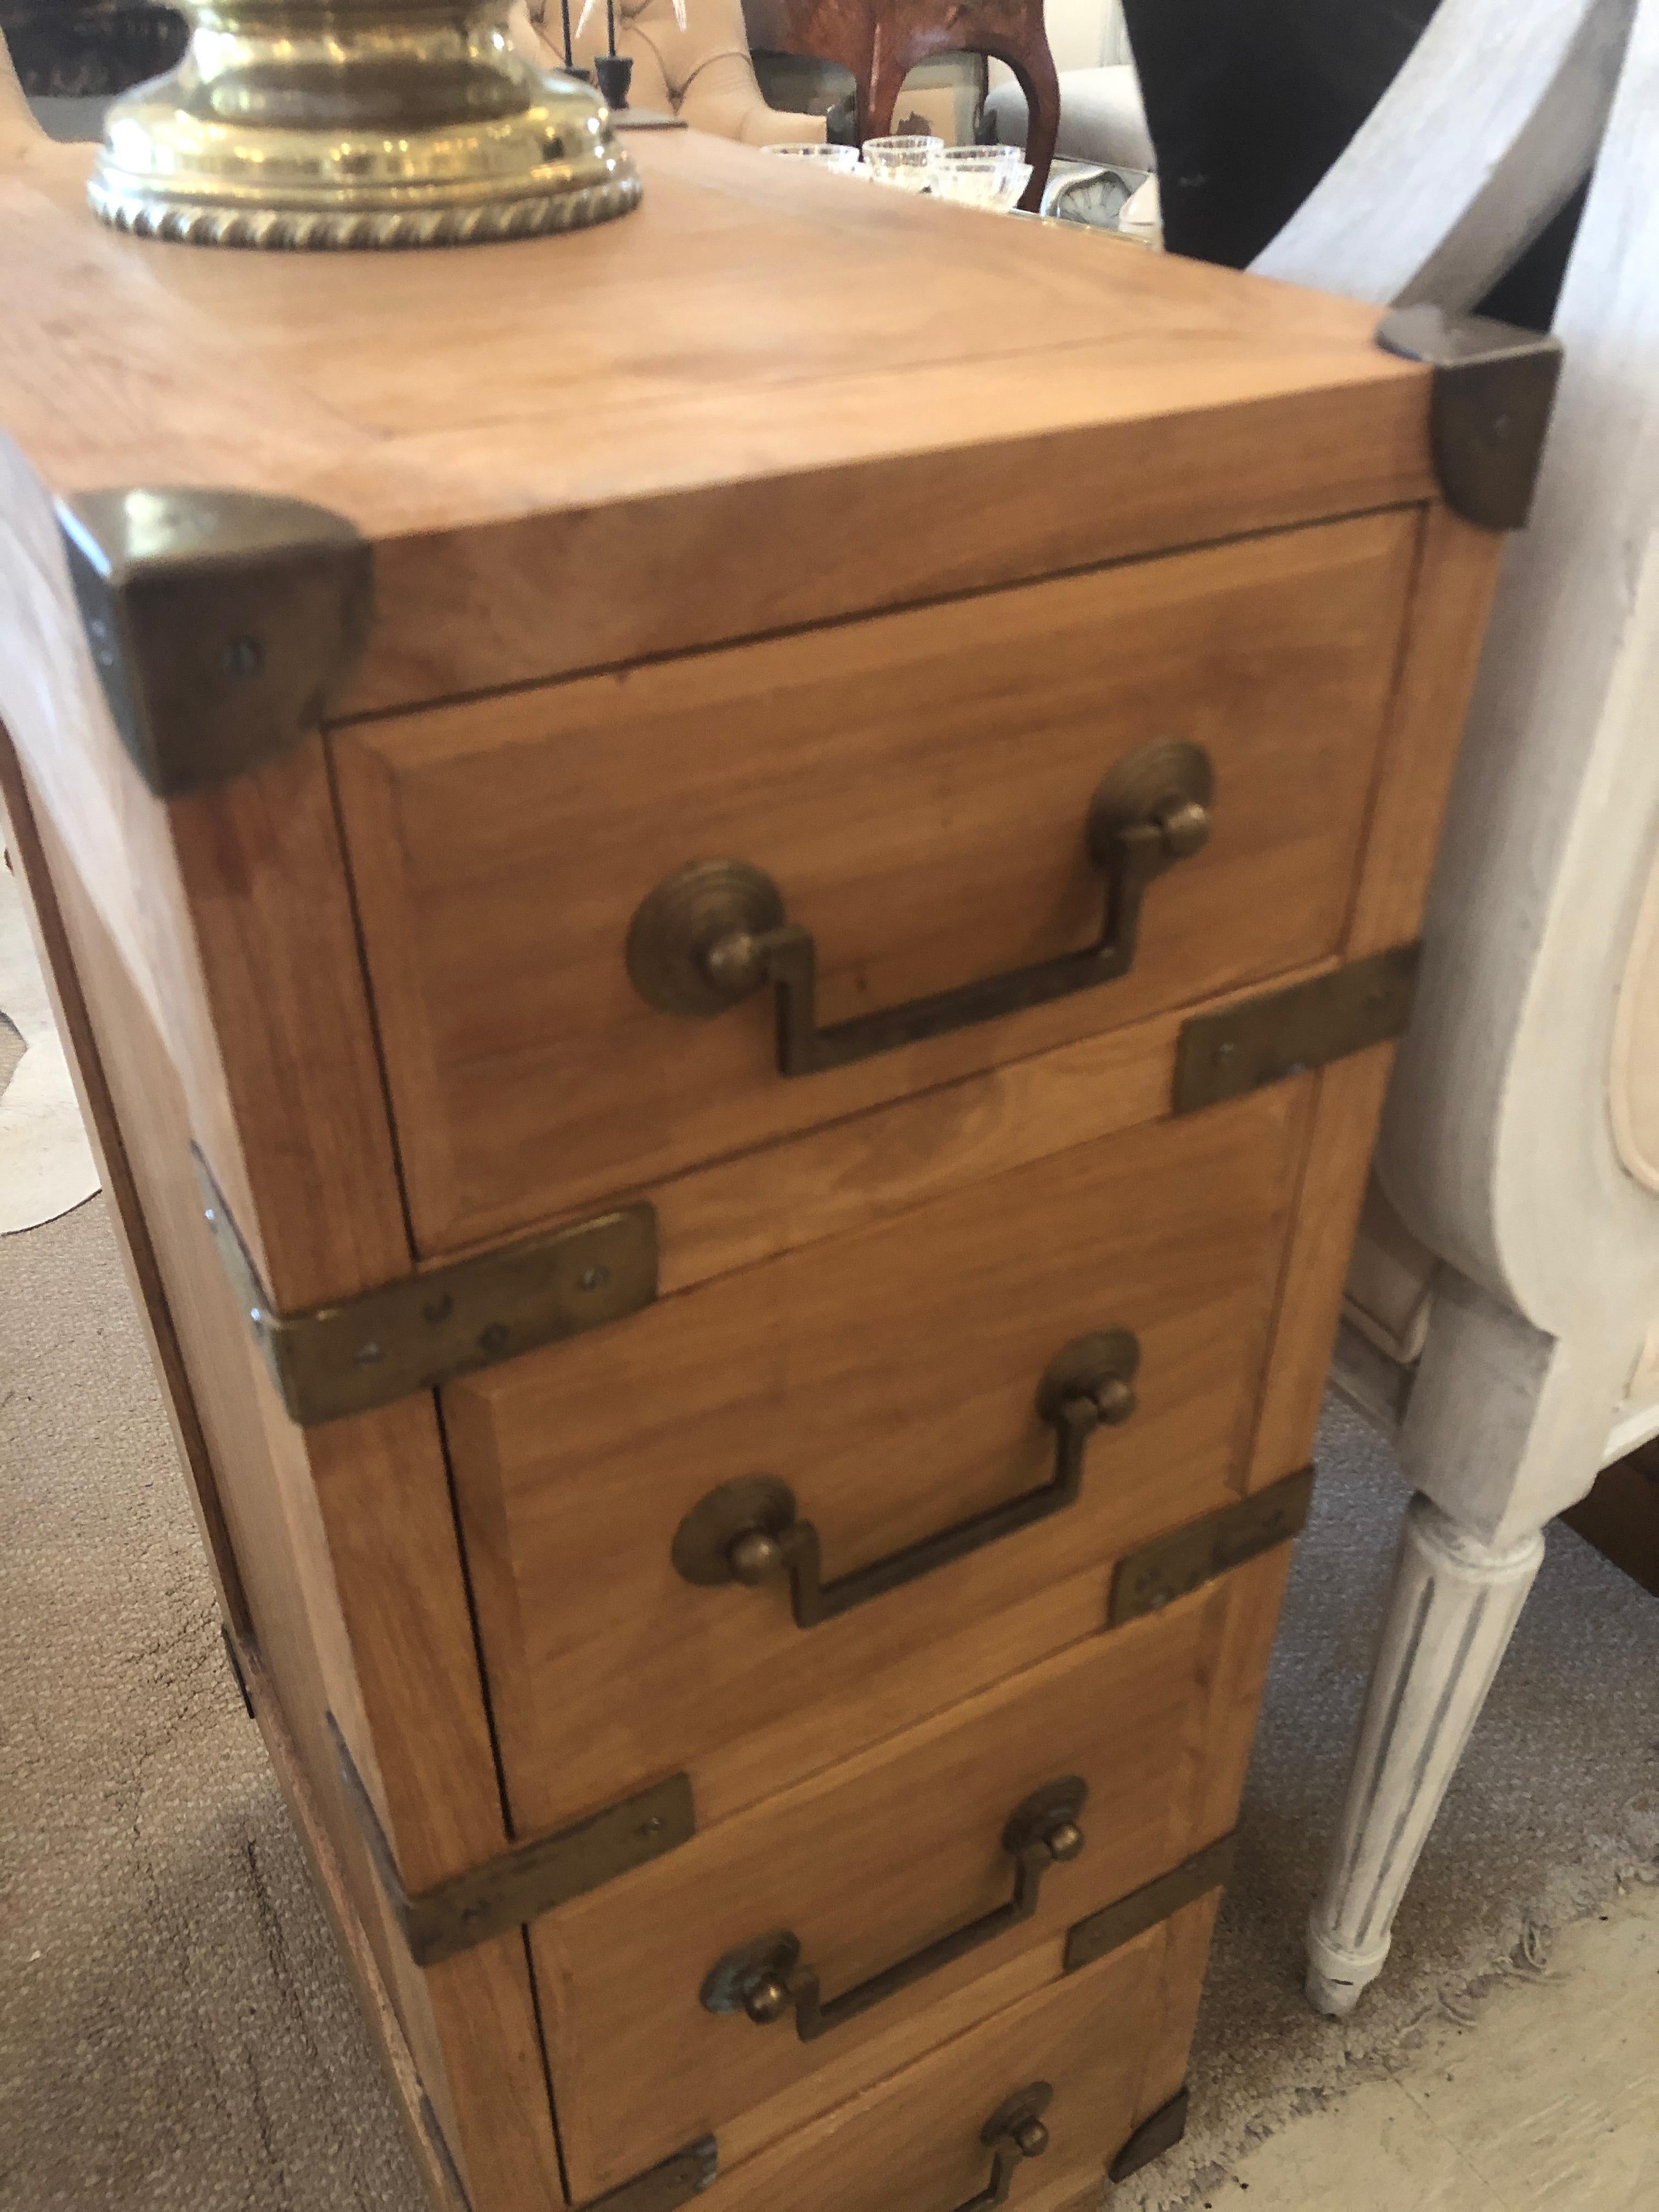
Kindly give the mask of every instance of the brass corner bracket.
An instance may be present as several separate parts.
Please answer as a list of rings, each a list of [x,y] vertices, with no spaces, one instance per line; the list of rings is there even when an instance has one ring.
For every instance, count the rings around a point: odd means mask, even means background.
[[[168,800],[222,784],[285,750],[320,724],[328,703],[359,657],[369,635],[373,596],[373,550],[345,518],[307,501],[225,489],[137,486],[89,492],[59,500],[57,513],[74,591],[104,695],[121,741],[150,792]]]
[[[1108,1606],[1108,1628],[1116,1628],[1155,1612],[1297,1535],[1306,1522],[1313,1496],[1316,1470],[1310,1465],[1193,1522],[1182,1524],[1121,1559],[1115,1572]]]
[[[1189,2090],[1184,2086],[1177,2094],[1136,2129],[1113,2159],[1108,2170],[1108,2178],[1113,2185],[1122,2183],[1175,2146],[1185,2135],[1189,2109]]]
[[[1433,368],[1431,431],[1435,466],[1448,504],[1465,518],[1493,531],[1519,530],[1528,520],[1564,356],[1560,340],[1479,315],[1453,315],[1427,302],[1394,309],[1377,328],[1376,342],[1384,350]]]
[[[1295,984],[1273,989],[1188,1018],[1178,1036],[1170,1110],[1178,1115],[1222,1103],[1269,1084],[1290,1079],[1401,1036],[1409,1018],[1421,952],[1420,944],[1410,943],[1370,956]]]
[[[291,1419],[304,1427],[361,1413],[624,1317],[655,1300],[659,1244],[654,1208],[641,1201],[367,1291],[337,1304],[287,1316],[276,1312],[232,1215],[199,1152],[192,1148],[204,1219],[275,1386]]]
[[[718,2149],[716,2139],[712,2135],[697,2140],[665,2161],[579,2209],[579,2212],[674,2212],[714,2185],[718,2174]]]
[[[1231,1876],[1235,1854],[1236,1835],[1231,1832],[1188,1857],[1168,1873],[1074,1924],[1067,1930],[1062,1970],[1068,1975],[1097,1962],[1213,1891],[1224,1888]]]
[[[498,1936],[679,1847],[696,1833],[695,1808],[689,1778],[678,1773],[556,1833],[533,1839],[411,1896],[405,1888],[375,1808],[332,1713],[326,1716],[345,1788],[391,1910],[417,1966],[428,1967]]]

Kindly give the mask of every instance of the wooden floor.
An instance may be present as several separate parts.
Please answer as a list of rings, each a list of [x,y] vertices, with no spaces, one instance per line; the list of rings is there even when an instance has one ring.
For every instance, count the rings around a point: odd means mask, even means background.
[[[1192,2201],[1208,2212],[1650,2212],[1659,2201],[1659,1887],[1643,1887],[1563,1932],[1540,1971],[1521,1972],[1492,1993],[1468,2027],[1445,2014],[1428,2024],[1392,2079],[1364,2086],[1286,2128],[1237,2164],[1229,2178]]]

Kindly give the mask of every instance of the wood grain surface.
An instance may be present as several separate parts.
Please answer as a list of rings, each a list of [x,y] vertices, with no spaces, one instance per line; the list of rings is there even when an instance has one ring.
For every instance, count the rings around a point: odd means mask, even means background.
[[[20,138],[0,161],[0,419],[53,493],[127,483],[222,483],[320,500],[353,520],[378,546],[380,621],[350,696],[366,710],[458,695],[1196,542],[1431,495],[1426,371],[1374,347],[1375,311],[1199,264],[1131,255],[1066,226],[998,225],[951,204],[852,191],[699,132],[635,137],[647,191],[639,214],[580,234],[453,252],[363,256],[210,254],[113,235],[94,222],[82,200],[90,149]]]
[[[516,1932],[424,1976],[412,1966],[346,1798],[325,1716],[332,1711],[372,1791],[409,1888],[499,1852],[505,1832],[434,1413],[428,1396],[317,1433],[315,1454],[278,1405],[204,1220],[190,1158],[190,1122],[181,1080],[118,953],[43,810],[37,810],[38,843],[88,1025],[70,1046],[93,1045],[113,1114],[179,1366],[161,1365],[163,1387],[182,1394],[180,1428],[200,1434],[254,1644],[362,1929],[454,2156],[480,2200],[534,2207],[557,2201],[558,2166],[523,1941]]]
[[[418,1247],[437,1252],[940,1080],[1315,960],[1335,950],[1346,922],[1417,540],[1416,515],[1384,514],[476,704],[354,726],[334,740],[342,807]],[[820,1019],[830,1022],[1048,958],[1099,936],[1104,898],[1084,834],[1091,799],[1106,771],[1140,746],[1170,738],[1203,745],[1218,787],[1211,842],[1152,885],[1130,974],[1054,1004],[793,1082],[775,1073],[770,991],[701,1021],[658,1012],[636,995],[622,957],[635,908],[688,861],[733,857],[764,868],[818,946]]]
[[[1086,1144],[666,1300],[623,1322],[465,1379],[445,1391],[446,1418],[507,1787],[521,1832],[552,1829],[678,1767],[691,1773],[702,1819],[712,1819],[870,1741],[894,1710],[900,1725],[1100,1624],[1108,1564],[1121,1550],[1225,1502],[1238,1475],[1300,1149],[1299,1085],[1290,1083],[1211,1112]],[[821,1536],[826,1578],[864,1565],[1053,1478],[1057,1443],[1034,1404],[1042,1370],[1073,1336],[1107,1326],[1133,1328],[1143,1348],[1135,1415],[1090,1439],[1081,1498],[1061,1513],[809,1632],[795,1627],[783,1588],[693,1587],[677,1576],[669,1553],[678,1523],[708,1492],[737,1475],[786,1479]],[[1093,1568],[1096,1593],[1081,1629],[1046,1589]],[[953,1692],[928,1687],[938,1643],[949,1644]]]
[[[1006,2100],[1034,2081],[1047,2081],[1055,2094],[1045,2116],[1051,2148],[1017,2173],[1009,2201],[1020,2212],[1051,2212],[1100,2169],[1152,2109],[1149,2060],[1178,2021],[1189,2035],[1198,2002],[1212,1903],[1203,1899],[1077,1975],[1011,2005],[771,2148],[732,2165],[706,2196],[713,2212],[775,2212],[778,2205],[811,2205],[813,2212],[951,2212],[988,2185],[992,2161],[979,2130]]]
[[[1276,1589],[1280,1562],[1269,1555],[1153,1618],[1086,1644],[708,1831],[654,1864],[543,1918],[532,1935],[546,2008],[562,2142],[576,2198],[600,2193],[696,2133],[781,2099],[791,2125],[867,2086],[890,2069],[893,2033],[907,2027],[921,2043],[942,2002],[959,1997],[954,2024],[995,2005],[994,1970],[1160,1875],[1231,1827],[1249,1752],[1253,1700],[1235,1706],[1234,1675],[1218,1665],[1225,1648],[1241,1683],[1260,1683],[1272,1638],[1273,1607],[1253,1603],[1255,1583]],[[704,1978],[727,1952],[781,1928],[793,1931],[828,2002],[1008,1901],[1013,1864],[1000,1842],[1009,1816],[1036,1790],[1073,1775],[1088,1784],[1082,1854],[1044,1874],[1036,1916],[862,2015],[803,2044],[790,2016],[762,2028],[741,2014],[714,2015],[699,2002]],[[1249,1617],[1249,1643],[1229,1638],[1235,1610]]]

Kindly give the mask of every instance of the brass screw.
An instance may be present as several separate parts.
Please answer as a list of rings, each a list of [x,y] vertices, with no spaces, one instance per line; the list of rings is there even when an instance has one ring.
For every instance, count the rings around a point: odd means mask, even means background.
[[[1156,816],[1167,856],[1176,860],[1190,856],[1203,848],[1210,835],[1211,819],[1207,808],[1198,801],[1189,799],[1166,805]]]
[[[766,2025],[776,2022],[790,2008],[792,1999],[787,1984],[777,1974],[769,1974],[750,1984],[744,1993],[744,2008],[749,2017],[757,2024]]]
[[[783,1552],[775,1536],[762,1528],[744,1532],[735,1539],[726,1551],[727,1564],[735,1580],[750,1587],[762,1583],[777,1572],[783,1563]]]
[[[1134,1388],[1126,1378],[1112,1377],[1100,1385],[1092,1394],[1101,1423],[1110,1425],[1118,1425],[1127,1420],[1136,1410],[1138,1401]]]
[[[1051,1858],[1059,1863],[1067,1863],[1077,1858],[1085,1848],[1085,1834],[1073,1820],[1066,1820],[1060,1822],[1048,1832],[1044,1839]]]
[[[1038,2157],[1048,2150],[1051,2139],[1049,2131],[1043,2122],[1036,2118],[1030,2118],[1012,2130],[1013,2142],[1022,2155],[1027,2159]]]

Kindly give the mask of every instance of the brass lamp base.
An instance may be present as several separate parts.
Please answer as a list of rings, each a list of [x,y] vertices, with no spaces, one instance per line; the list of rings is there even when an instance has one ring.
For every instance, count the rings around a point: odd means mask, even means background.
[[[179,242],[286,249],[398,248],[496,240],[583,227],[629,212],[641,197],[639,176],[611,134],[609,111],[592,88],[573,78],[544,76],[514,53],[498,21],[500,5],[428,5],[428,0],[192,0],[191,45],[174,72],[135,88],[112,105],[88,197],[102,221],[141,235]]]

